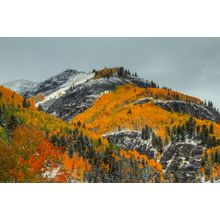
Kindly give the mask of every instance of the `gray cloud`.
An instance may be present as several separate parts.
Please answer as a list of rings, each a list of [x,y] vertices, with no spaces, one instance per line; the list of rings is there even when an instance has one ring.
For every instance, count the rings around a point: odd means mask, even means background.
[[[218,96],[218,92],[220,88],[220,38],[0,38],[0,83],[23,78],[35,81],[41,81],[66,69],[71,68],[88,71],[105,67],[106,66],[124,66],[132,71],[138,72],[140,76],[146,79],[154,80],[163,86],[167,86],[180,91],[206,99],[213,100],[216,105],[220,108],[220,100]]]

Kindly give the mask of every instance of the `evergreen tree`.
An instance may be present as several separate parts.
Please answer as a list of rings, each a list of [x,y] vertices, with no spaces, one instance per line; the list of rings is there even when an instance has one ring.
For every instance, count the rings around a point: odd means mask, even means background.
[[[197,135],[199,135],[200,131],[200,127],[201,128],[199,124],[196,128]]]
[[[38,109],[38,111],[43,111],[43,108],[41,104],[39,104]]]
[[[200,138],[202,142],[202,144],[207,144],[208,140],[208,137],[209,131],[206,125],[203,125],[200,133]]]
[[[190,118],[186,123],[186,131],[188,135],[188,139],[189,137],[191,139],[195,134],[195,128],[196,124],[195,120],[191,117]]]
[[[6,124],[4,116],[4,113],[3,108],[4,107],[0,106],[0,126],[1,126],[5,128]]]
[[[70,157],[68,158],[72,158],[74,151],[74,145],[73,141],[70,142],[70,147],[68,155]]]
[[[124,77],[125,73],[125,71],[123,67],[120,67],[118,73],[119,78],[120,77]]]
[[[218,151],[215,151],[214,154],[214,161],[212,162],[217,163],[218,163],[218,159],[219,155],[218,156]]]
[[[65,150],[67,147],[67,141],[65,137],[61,137],[60,140],[60,146],[63,146]]]
[[[28,108],[30,103],[28,103],[28,101],[25,97],[23,100],[22,107],[24,108]]]
[[[162,141],[163,140],[159,137],[157,137],[153,132],[152,134],[152,146],[156,148],[158,151],[158,152],[162,153],[163,146]]]
[[[172,143],[176,143],[177,139],[177,127],[175,126],[173,126],[171,134],[171,139]]]
[[[9,119],[7,126],[7,128],[9,131],[9,133],[12,133],[16,127],[20,124],[19,120],[16,116],[12,114]]]
[[[58,146],[58,139],[57,135],[52,135],[51,139],[50,137],[50,141],[54,146]]]
[[[143,140],[148,140],[150,138],[151,130],[146,124],[145,127],[142,129],[141,136]]]
[[[212,122],[209,128],[209,132],[210,134],[214,134],[214,126]]]

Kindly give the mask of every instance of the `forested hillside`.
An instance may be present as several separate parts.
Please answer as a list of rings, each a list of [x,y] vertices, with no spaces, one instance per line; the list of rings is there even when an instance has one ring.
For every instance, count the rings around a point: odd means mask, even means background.
[[[220,114],[211,101],[204,101],[168,88],[161,88],[154,82],[139,78],[137,73],[133,73],[121,67],[99,69],[88,73],[69,69],[36,85],[32,90],[26,92],[23,96],[0,85],[0,182],[141,182],[219,182],[220,176]]]
[[[3,87],[0,87],[0,174],[0,181],[3,182],[155,182],[159,182],[163,180],[162,168],[160,164],[153,160],[149,160],[146,156],[142,155],[135,151],[125,151],[109,144],[107,140],[91,134],[79,123],[71,125],[42,111],[42,109],[34,107],[33,99],[27,99]]]

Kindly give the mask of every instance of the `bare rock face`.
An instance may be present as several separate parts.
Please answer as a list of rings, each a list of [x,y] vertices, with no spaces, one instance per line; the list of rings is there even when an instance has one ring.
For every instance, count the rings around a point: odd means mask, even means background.
[[[111,78],[102,78],[96,79],[92,78],[88,80],[82,84],[78,85],[72,90],[68,90],[65,95],[56,100],[48,107],[47,112],[65,120],[66,121],[70,120],[78,114],[84,111],[88,108],[91,107],[95,100],[105,93],[112,91],[117,87],[128,83],[143,87],[150,87],[148,82],[135,77],[127,77],[125,78],[113,77]]]
[[[205,148],[202,146],[196,144],[182,143],[177,143],[175,144],[171,144],[167,149],[162,155],[160,162],[162,165],[165,171],[166,177],[169,178],[170,174],[175,173],[175,182],[185,183],[190,182],[198,182],[202,181],[198,179],[198,172],[201,167],[201,156]]]
[[[156,101],[155,104],[166,110],[172,112],[177,112],[181,113],[182,112],[194,117],[204,120],[209,120],[214,121],[220,123],[220,113],[214,109],[214,108],[202,105],[200,105],[193,103],[189,103],[181,101],[175,101],[177,100],[172,101]]]
[[[108,140],[109,142],[119,147],[131,150],[136,150],[141,153],[146,155],[151,159],[155,159],[157,154],[156,150],[152,145],[151,140],[143,140],[141,137],[141,132],[139,131],[129,131],[123,130],[113,133],[106,134],[104,135]]]
[[[200,176],[198,174],[201,167],[201,155],[203,154],[205,147],[200,145],[199,141],[193,140],[185,140],[184,142],[174,143],[164,146],[163,151],[160,158],[158,162],[162,164],[165,174],[165,181],[170,182],[171,175],[174,174],[173,181],[178,183],[195,182],[201,182]],[[132,150],[136,150],[141,153],[147,155],[149,159],[157,160],[158,153],[156,148],[152,146],[151,139],[147,140],[142,140],[140,131],[127,131],[118,131],[114,133],[109,133],[104,135],[108,140],[111,143],[121,148]]]

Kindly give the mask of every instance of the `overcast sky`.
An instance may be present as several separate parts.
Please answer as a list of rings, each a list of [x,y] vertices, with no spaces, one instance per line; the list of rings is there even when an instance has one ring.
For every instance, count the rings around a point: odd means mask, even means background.
[[[20,79],[26,79],[34,81],[42,81],[49,77],[59,73],[68,68],[79,70],[88,71],[105,67],[122,66],[129,69],[133,72],[137,72],[143,78],[156,81],[162,86],[167,86],[179,91],[192,95],[200,97],[202,99],[213,100],[215,105],[220,108],[220,100],[219,96],[220,84],[220,38],[0,38],[0,83]]]

